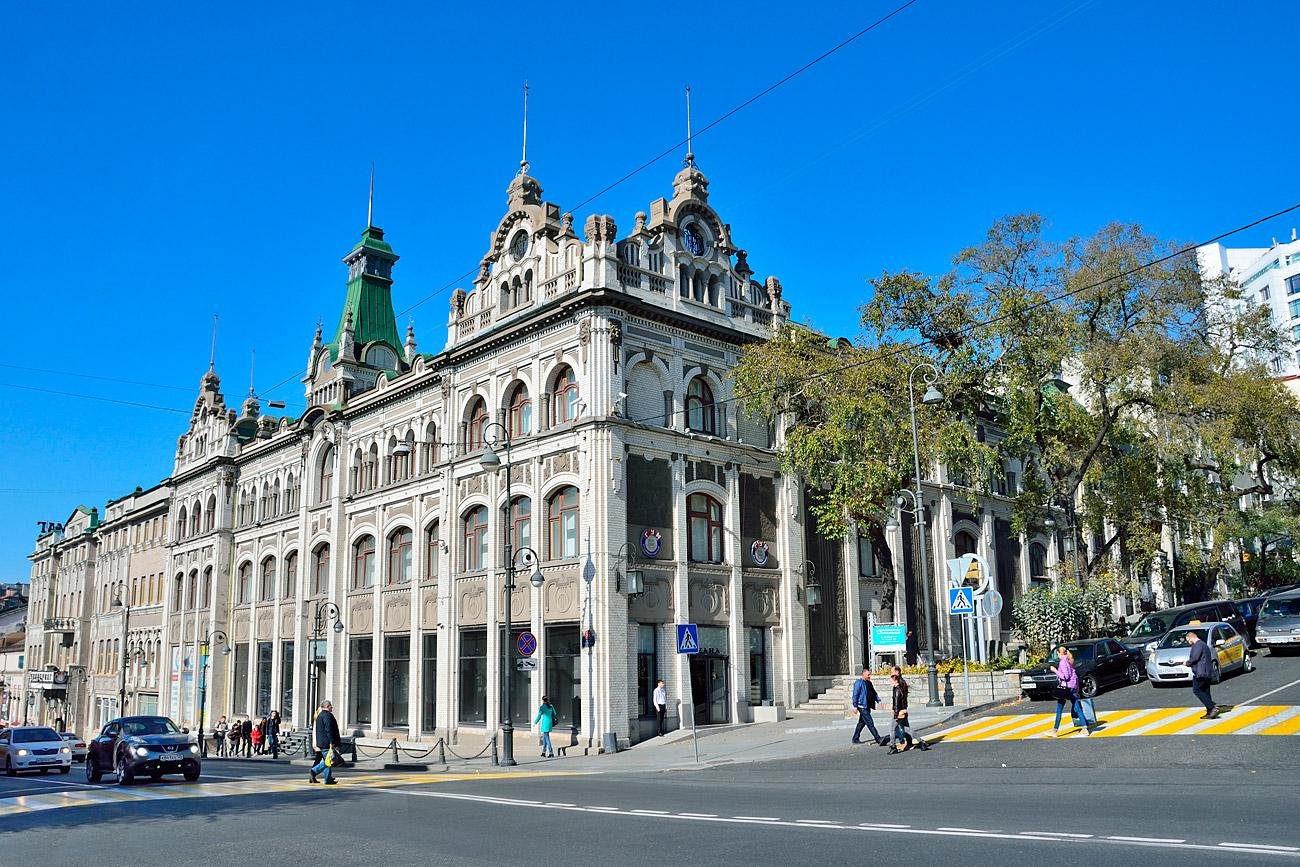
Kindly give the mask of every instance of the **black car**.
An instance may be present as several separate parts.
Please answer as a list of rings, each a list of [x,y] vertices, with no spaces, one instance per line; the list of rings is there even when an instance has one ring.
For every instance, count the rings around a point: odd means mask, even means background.
[[[85,768],[88,782],[97,784],[105,773],[115,774],[118,785],[129,785],[137,775],[147,775],[156,780],[167,774],[182,774],[187,781],[195,781],[200,777],[201,765],[198,745],[186,729],[180,729],[169,718],[157,716],[133,716],[111,720],[89,745]]]
[[[1267,598],[1263,596],[1245,599],[1235,600],[1234,605],[1244,621],[1246,629],[1244,633],[1252,647],[1257,646],[1256,635],[1256,628],[1260,610],[1262,605]]]
[[[1108,685],[1121,684],[1125,685],[1139,683],[1143,676],[1141,653],[1127,649],[1113,637],[1065,642],[1065,646],[1070,649],[1079,678],[1080,694],[1086,698],[1091,698]],[[1021,688],[1030,699],[1044,699],[1054,697],[1058,677],[1050,669],[1058,660],[1054,649],[1047,662],[1021,673]]]
[[[1146,614],[1129,635],[1120,640],[1126,648],[1144,654],[1155,648],[1170,630],[1197,622],[1209,623],[1216,622],[1226,622],[1233,626],[1235,631],[1241,634],[1247,634],[1248,630],[1244,619],[1233,602],[1224,600],[1195,603],[1156,611]]]

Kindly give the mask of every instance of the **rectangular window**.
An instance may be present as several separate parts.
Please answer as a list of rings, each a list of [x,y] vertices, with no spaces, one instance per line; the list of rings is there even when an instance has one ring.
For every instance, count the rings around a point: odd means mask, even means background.
[[[239,714],[248,713],[247,696],[250,645],[243,643],[235,645],[235,652],[232,705],[233,712]]]
[[[410,639],[408,635],[386,635],[384,639],[384,726],[391,728],[404,728],[408,726]]]
[[[859,573],[860,577],[874,577],[878,574],[872,545],[869,536],[859,533],[857,543],[858,551]]]
[[[422,638],[421,681],[421,730],[425,732],[433,732],[436,728],[437,651],[437,633],[425,633]]]
[[[1287,292],[1288,296],[1300,294],[1300,273],[1287,278],[1286,281]]]
[[[510,682],[511,689],[511,711],[512,721],[517,727],[530,725],[533,718],[531,703],[531,672],[523,672],[516,670]],[[527,631],[527,627],[517,627],[511,631],[509,642],[503,646],[500,664],[506,666],[512,664],[510,658],[505,651],[515,649],[520,636]],[[502,706],[501,713],[503,721],[505,716],[505,710]]]
[[[486,724],[487,664],[487,629],[463,629],[460,636],[459,680],[459,722]]]
[[[557,712],[556,726],[577,726],[581,724],[580,630],[577,624],[561,626],[548,627],[546,631],[546,692]]]
[[[638,692],[638,713],[643,716],[654,715],[653,694],[658,678],[657,637],[655,624],[638,624],[637,684]]]
[[[280,692],[278,709],[283,719],[291,719],[293,711],[293,686],[295,659],[295,645],[293,641],[283,641],[281,645]]]
[[[749,703],[756,706],[772,699],[769,681],[767,675],[766,629],[762,628],[749,628]]]
[[[1292,318],[1300,318],[1300,299],[1289,301],[1289,313]]]
[[[256,647],[257,655],[257,682],[256,713],[260,716],[266,715],[271,709],[272,669],[273,642],[258,642]]]
[[[351,638],[349,650],[349,713],[347,722],[351,725],[368,725],[372,722],[371,703],[373,652],[373,638]]]

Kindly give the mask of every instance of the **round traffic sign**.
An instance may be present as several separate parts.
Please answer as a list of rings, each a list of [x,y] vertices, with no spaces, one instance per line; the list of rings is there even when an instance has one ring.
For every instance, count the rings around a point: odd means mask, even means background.
[[[530,632],[522,632],[517,639],[517,648],[520,655],[526,657],[530,657],[537,650],[537,641],[535,636]]]
[[[999,592],[995,590],[991,590],[981,597],[980,596],[983,615],[990,617],[997,616],[1001,611],[1003,607],[1003,598]]]

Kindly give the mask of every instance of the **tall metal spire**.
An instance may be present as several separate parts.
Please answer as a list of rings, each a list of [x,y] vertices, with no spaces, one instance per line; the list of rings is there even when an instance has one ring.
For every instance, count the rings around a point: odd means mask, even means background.
[[[687,147],[687,152],[683,164],[686,167],[695,167],[695,158],[693,153],[692,140],[691,109],[691,88],[688,84],[685,89],[686,119],[687,137],[686,141]]]
[[[375,166],[373,159],[372,161],[369,185],[368,209],[367,220],[367,227],[373,227],[373,208],[374,188]]]
[[[255,348],[250,351],[250,378],[249,397],[255,397],[256,394],[254,385],[255,373]]]
[[[520,174],[527,174],[530,166],[527,157],[527,137],[528,125],[527,125],[529,86],[526,80],[523,85],[523,112],[522,135],[522,150],[520,166]]]
[[[209,373],[213,373],[215,366],[215,352],[217,336],[218,314],[213,313],[213,321],[211,347],[209,369]]]

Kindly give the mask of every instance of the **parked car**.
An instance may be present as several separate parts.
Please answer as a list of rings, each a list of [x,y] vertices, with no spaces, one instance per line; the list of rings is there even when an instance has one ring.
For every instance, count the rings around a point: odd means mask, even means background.
[[[85,761],[88,750],[86,742],[73,732],[59,732],[60,737],[64,740],[67,746],[71,748],[71,753],[73,761]]]
[[[71,749],[52,728],[40,726],[17,726],[0,731],[0,755],[6,775],[13,776],[23,770],[38,770],[42,773],[56,767],[63,775],[70,772],[72,761]]]
[[[1211,677],[1212,683],[1218,683],[1223,675],[1231,671],[1249,672],[1254,670],[1246,639],[1230,624],[1222,622],[1192,624],[1171,630],[1147,656],[1146,672],[1153,687],[1182,683],[1191,684],[1192,672],[1187,663],[1190,652],[1189,634],[1194,633],[1213,648],[1216,654]]]
[[[1256,625],[1260,609],[1266,597],[1261,596],[1245,599],[1235,600],[1234,604],[1242,618],[1245,626],[1245,633],[1252,647],[1257,646],[1256,637]]]
[[[1300,584],[1292,584],[1272,588],[1263,592],[1263,596],[1268,597],[1281,594],[1294,592],[1300,589]]]
[[[1072,653],[1079,676],[1080,693],[1090,699],[1106,686],[1136,684],[1142,679],[1141,653],[1127,649],[1115,638],[1099,638],[1065,643]],[[1021,689],[1030,699],[1045,699],[1053,697],[1058,680],[1050,668],[1057,663],[1057,655],[1054,649],[1047,662],[1021,673]]]
[[[1295,649],[1300,649],[1300,590],[1267,597],[1260,609],[1256,630],[1257,641],[1260,645],[1269,647],[1271,655],[1291,652]]]
[[[1195,621],[1203,623],[1224,622],[1231,624],[1236,632],[1245,634],[1247,627],[1235,604],[1229,601],[1212,601],[1191,604],[1160,610],[1147,614],[1128,635],[1120,640],[1127,648],[1139,650],[1144,656],[1157,646],[1167,633],[1174,629],[1189,625]]]
[[[155,716],[134,716],[111,720],[90,744],[86,764],[86,777],[89,783],[98,783],[106,772],[114,774],[119,785],[128,785],[139,775],[147,775],[156,780],[167,774],[182,774],[187,781],[198,780],[201,770],[199,747],[187,729],[179,729],[170,718]]]

